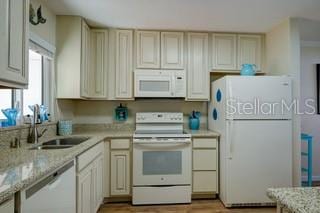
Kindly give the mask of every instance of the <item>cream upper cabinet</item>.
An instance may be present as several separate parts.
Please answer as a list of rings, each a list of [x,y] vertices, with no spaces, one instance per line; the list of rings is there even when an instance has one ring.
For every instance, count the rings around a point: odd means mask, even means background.
[[[84,22],[81,17],[69,16],[57,16],[56,21],[56,43],[57,47],[56,54],[57,86],[57,98],[64,98],[77,99],[89,96],[89,72],[88,68],[90,67],[89,58],[90,35],[88,26]]]
[[[29,0],[0,0],[0,13],[1,15],[0,26],[0,86],[16,88],[23,88],[27,86],[28,82],[28,42],[29,34],[28,30],[29,26],[28,20],[29,20]]]
[[[81,35],[82,35],[81,42],[81,78],[80,76],[81,81],[80,88],[81,91],[80,96],[83,97],[89,97],[89,86],[90,78],[89,80],[90,74],[90,29],[88,25],[82,20],[82,24]]]
[[[236,47],[237,39],[237,35],[233,34],[220,34],[216,33],[218,34],[212,34],[212,69],[215,70],[237,70],[237,45]]]
[[[188,56],[187,79],[187,100],[201,101],[205,100],[209,100],[209,84],[210,78],[209,74],[208,57],[208,33],[187,33],[188,43]]]
[[[160,32],[154,31],[137,31],[136,34],[136,57],[137,61],[136,62],[137,68],[160,68]]]
[[[242,64],[248,63],[251,64],[255,64],[257,67],[257,71],[261,71],[261,61],[262,41],[262,37],[263,36],[259,35],[240,34],[239,36],[238,34],[238,69],[241,70]]]
[[[166,69],[183,69],[184,67],[184,37],[184,33],[182,32],[161,32],[161,68]]]
[[[91,32],[91,59],[89,77],[89,97],[97,99],[107,99],[107,87],[108,81],[107,83],[108,59],[108,30],[94,29]]]
[[[129,30],[116,30],[115,62],[115,99],[133,99],[133,64],[132,60],[133,56],[133,31]]]

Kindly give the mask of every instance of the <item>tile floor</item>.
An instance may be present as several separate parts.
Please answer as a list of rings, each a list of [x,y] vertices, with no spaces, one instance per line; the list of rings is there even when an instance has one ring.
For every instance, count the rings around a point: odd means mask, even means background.
[[[143,206],[133,206],[129,203],[120,203],[106,204],[101,207],[99,213],[111,213],[109,212],[118,213],[160,213],[164,212],[173,213],[275,213],[277,209],[272,207],[266,208],[236,208],[228,209],[224,208],[223,204],[218,200],[195,200],[189,205],[165,205]]]

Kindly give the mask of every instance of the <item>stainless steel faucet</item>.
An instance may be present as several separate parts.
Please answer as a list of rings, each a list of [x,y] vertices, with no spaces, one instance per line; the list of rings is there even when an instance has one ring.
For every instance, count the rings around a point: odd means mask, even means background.
[[[35,104],[33,107],[33,120],[31,124],[31,127],[28,139],[28,143],[32,143],[37,144],[39,142],[39,138],[43,136],[43,135],[47,130],[47,128],[46,128],[40,133],[38,132],[37,125],[41,123],[40,116],[40,108],[38,104]]]

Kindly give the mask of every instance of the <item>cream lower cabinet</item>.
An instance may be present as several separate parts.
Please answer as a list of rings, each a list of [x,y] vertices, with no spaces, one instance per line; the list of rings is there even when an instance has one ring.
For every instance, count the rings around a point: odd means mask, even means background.
[[[104,195],[103,196],[104,174],[104,161],[105,163],[104,154],[104,144],[105,143],[101,142],[84,153],[77,157],[77,213],[89,213],[97,212],[99,208],[102,203]]]
[[[28,33],[29,25],[29,0],[0,0],[0,15],[1,13],[0,25],[0,86],[15,88],[25,88],[28,84],[28,47],[29,31]]]
[[[216,138],[194,138],[193,141],[193,166],[192,164],[193,172],[192,191],[193,195],[208,195],[210,198],[213,194],[217,194],[219,190],[218,185],[218,143]]]
[[[111,142],[110,161],[110,195],[113,196],[127,196],[131,194],[131,163],[130,159],[131,155],[130,146],[130,140],[128,139],[114,139],[109,142]]]
[[[0,212],[3,213],[12,213],[16,212],[14,210],[14,200],[13,198],[9,200],[4,202],[5,203],[0,204]]]
[[[209,83],[210,79],[208,61],[208,33],[187,33],[188,43],[188,56],[187,79],[187,98],[185,98],[189,101],[204,101],[209,100],[209,90],[210,92]]]

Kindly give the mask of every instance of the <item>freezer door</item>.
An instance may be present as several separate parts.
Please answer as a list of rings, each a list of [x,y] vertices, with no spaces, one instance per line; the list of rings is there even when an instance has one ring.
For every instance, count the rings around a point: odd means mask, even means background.
[[[227,112],[226,113],[227,119],[291,119],[293,110],[292,109],[288,109],[292,103],[292,93],[291,80],[289,77],[273,76],[231,76],[226,78],[227,99],[225,103]]]
[[[287,120],[275,121],[268,120],[262,121],[252,121],[242,120],[240,121],[231,121],[227,122],[226,152],[221,154],[221,158],[225,158],[226,166],[221,168],[221,172],[224,172],[226,181],[225,182],[226,185],[221,187],[221,191],[225,189],[223,203],[228,206],[243,204],[249,204],[268,203],[272,202],[266,195],[266,190],[270,187],[292,187],[292,122]]]

